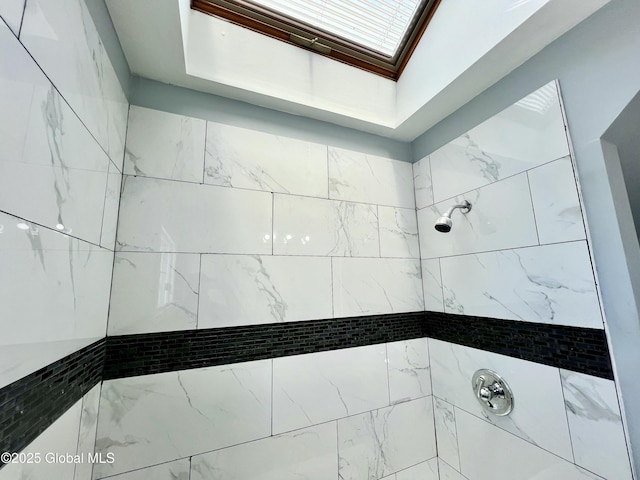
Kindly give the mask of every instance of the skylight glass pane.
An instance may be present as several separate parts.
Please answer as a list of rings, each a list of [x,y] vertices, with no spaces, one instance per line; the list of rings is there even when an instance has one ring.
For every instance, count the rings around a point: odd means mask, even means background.
[[[343,38],[391,57],[395,54],[421,2],[420,0],[401,0],[397,1],[389,0],[251,0],[257,4],[329,32]]]

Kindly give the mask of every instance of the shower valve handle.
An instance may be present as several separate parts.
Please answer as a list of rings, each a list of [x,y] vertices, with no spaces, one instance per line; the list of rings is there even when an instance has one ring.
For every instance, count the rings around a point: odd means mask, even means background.
[[[509,415],[513,407],[513,398],[511,390],[505,381],[497,373],[483,369],[476,372],[473,377],[472,384],[476,398],[486,411],[499,416]]]

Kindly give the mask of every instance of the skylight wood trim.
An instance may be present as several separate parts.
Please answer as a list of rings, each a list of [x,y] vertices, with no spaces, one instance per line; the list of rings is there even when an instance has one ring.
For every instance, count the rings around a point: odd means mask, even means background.
[[[191,6],[194,10],[221,18],[236,24],[296,46],[393,80],[398,79],[426,29],[441,0],[428,0],[419,13],[408,31],[410,32],[394,57],[390,57],[309,25],[243,0],[192,0]],[[307,39],[307,42],[291,40],[292,34]],[[324,48],[313,48],[311,42],[314,38]],[[331,48],[327,54],[324,47]]]

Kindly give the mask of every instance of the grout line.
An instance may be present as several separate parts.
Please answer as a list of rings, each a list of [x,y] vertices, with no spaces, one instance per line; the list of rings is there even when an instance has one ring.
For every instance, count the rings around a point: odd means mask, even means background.
[[[204,149],[203,155],[202,174],[202,184],[205,184],[206,161],[207,153],[207,149],[208,127],[208,121],[205,121],[205,128]]]
[[[455,201],[456,197],[466,195],[486,187],[488,187],[513,178],[517,176],[539,168],[545,166],[549,164],[566,158],[570,156],[570,152],[569,154],[553,159],[532,167],[497,180],[457,194],[443,199],[436,202],[434,197],[434,203],[430,205],[424,207],[418,210],[422,210],[426,208],[434,207],[439,204],[446,202]],[[433,183],[433,176],[432,181]]]
[[[198,299],[197,303],[196,320],[196,329],[199,329],[199,318],[200,314],[199,311],[201,296],[201,290],[202,268],[202,262],[203,254],[199,254],[199,262],[198,283]]]
[[[0,213],[7,215],[16,219],[21,220],[45,229],[52,232],[74,239],[84,243],[113,253],[115,251],[108,248],[104,247],[99,244],[92,242],[76,236],[69,234],[63,232],[34,221],[25,218],[0,209]]]
[[[80,444],[80,434],[82,427],[82,423],[85,401],[85,397],[90,393],[91,389],[83,395],[80,399],[81,400],[79,421],[78,422],[78,429],[76,441],[76,456],[81,452],[78,451]],[[74,462],[74,470],[72,478],[74,480],[76,479],[77,468],[78,464]],[[63,414],[69,411],[73,406],[66,410]],[[95,441],[93,449],[95,450]],[[96,419],[96,427],[97,425],[97,417]]]
[[[462,257],[466,256],[477,255],[488,253],[498,253],[506,251],[526,249],[531,248],[535,248],[573,243],[586,242],[586,239],[578,239],[566,241],[562,241],[546,243],[538,245],[537,244],[518,246],[499,249],[484,250],[480,251],[456,254],[448,255],[437,256],[423,259],[425,260],[440,259]]]
[[[192,457],[207,454],[241,446],[257,442],[268,440],[279,436],[291,434],[295,432],[301,432],[310,428],[322,425],[326,425],[332,423],[336,423],[336,435],[338,438],[338,433],[337,424],[339,420],[346,419],[382,409],[393,408],[386,406],[381,406],[383,407],[376,408],[347,416],[334,419],[283,432],[278,433],[272,436],[261,437],[222,447],[216,449],[198,452],[187,456],[175,458],[154,464],[135,469],[130,470],[111,475],[107,477],[101,477],[101,480],[104,478],[109,478],[126,473],[130,473],[136,471],[140,471],[149,468],[170,463]],[[428,396],[412,399],[410,401],[418,401],[428,397]],[[409,401],[402,403],[408,403]],[[417,463],[423,463],[423,461]]]
[[[385,343],[385,360],[387,383],[387,391],[388,395],[389,405],[390,407],[392,405],[391,400],[390,384],[389,365],[388,343]]]
[[[342,478],[340,474],[340,450],[339,435],[339,431],[338,422],[339,421],[335,420],[336,434],[336,445],[337,461],[338,477],[337,475],[338,480],[342,480]]]
[[[568,434],[569,432],[569,438],[571,447],[572,457],[573,463],[576,463],[575,454],[575,450],[573,444],[573,436],[571,430],[567,408],[567,403],[565,395],[564,383],[562,377],[560,368],[558,368],[558,372],[560,384],[560,389],[562,394],[563,400],[563,404]]]
[[[438,460],[437,459],[437,454],[436,456],[425,459],[413,464],[398,470],[395,472],[389,474],[388,476],[389,478],[394,477],[394,479],[397,473],[403,472],[419,465],[425,464],[434,459]],[[386,476],[382,478],[387,478],[387,476]]]
[[[35,64],[50,84],[60,96],[71,111],[77,118],[102,151],[104,152],[107,158],[111,159],[110,155],[93,133],[87,126],[80,116],[71,105],[66,98],[41,66],[20,38],[17,38],[19,43]],[[130,105],[127,100],[128,109],[130,109]],[[119,173],[123,172],[118,168]],[[25,3],[25,11],[26,9],[26,1]],[[21,24],[20,35],[22,28]]]
[[[179,179],[173,179],[148,175],[141,175],[122,173],[125,175],[145,180],[152,180],[166,182],[172,182],[182,184],[188,184],[198,186],[203,186],[209,188],[214,188],[247,192],[267,193],[303,199],[310,199],[328,202],[343,203],[347,203],[370,206],[379,206],[399,209],[404,210],[413,210],[413,206],[404,206],[349,200],[338,199],[321,197],[296,193],[284,192],[269,190],[263,190],[252,188],[240,187],[224,185],[216,185]]]
[[[379,211],[379,205],[376,205],[377,228],[378,235],[378,239],[379,257],[382,258],[381,239],[381,225]]]
[[[537,444],[531,442],[505,429],[500,426],[490,422],[486,420],[486,419],[468,411],[467,410],[456,405],[454,405],[454,408],[471,416],[476,419],[481,421],[506,433],[530,445],[538,448],[570,464],[576,465],[569,460]],[[552,367],[557,369],[559,367]]]
[[[331,292],[331,300],[332,314],[332,318],[335,318],[335,292],[334,287],[335,283],[334,278],[333,257],[330,257],[329,260],[330,260]]]
[[[331,179],[330,170],[329,152],[329,148],[326,144],[324,146],[326,150],[326,154],[327,174],[327,199],[330,199],[330,177]]]
[[[460,456],[460,449],[459,436],[457,426],[457,422],[456,418],[455,407],[454,405],[449,403],[444,400],[441,401],[448,403],[448,405],[451,405],[453,412],[454,424],[456,439],[457,458],[458,462],[458,467],[457,471],[462,474],[462,468]]]
[[[21,17],[17,35],[16,36],[18,39],[19,41],[22,30],[22,28],[24,23],[24,19],[26,11],[27,5],[27,1],[30,1],[28,0],[24,0],[23,9]]]
[[[534,225],[536,232],[536,236],[538,241],[538,245],[540,245],[540,237],[537,219],[535,205],[533,199],[529,174],[527,170],[526,174],[528,190],[529,192],[532,211],[534,221]]]
[[[272,199],[271,220],[271,253],[272,257],[274,255],[275,243],[275,236],[274,238],[275,232],[275,193],[271,193]]]
[[[116,259],[116,251],[119,228],[122,203],[121,202],[125,179],[123,175],[118,172],[120,176],[120,186],[118,200],[118,212],[116,218],[116,223],[114,243],[113,257],[109,290],[109,301],[107,311],[107,317],[105,327],[105,338],[108,336],[111,310],[111,301],[113,294],[114,279]],[[125,146],[128,133],[129,119],[129,115],[127,115],[127,120],[125,132]],[[123,152],[123,160],[124,162],[124,157],[126,149]]]
[[[343,259],[356,259],[379,260],[400,260],[417,262],[421,259],[406,257],[388,257],[366,256],[335,256],[316,254],[305,255],[303,254],[296,255],[290,254],[273,254],[256,252],[252,253],[240,253],[218,252],[184,251],[167,251],[159,250],[155,251],[143,250],[132,250],[118,249],[117,253],[153,254],[165,254],[169,253],[178,254],[190,254],[213,255],[240,256],[262,256],[278,258],[297,258],[304,259],[309,258],[328,259],[332,258]],[[49,229],[48,227],[43,227]]]
[[[442,302],[442,313],[446,313],[445,299],[444,288],[444,284],[442,272],[442,265],[441,258],[437,258],[438,262],[440,277],[440,283]]]
[[[439,457],[438,456],[439,460],[440,461],[448,466],[453,470],[459,474],[464,480],[468,480],[466,476],[465,476],[459,471],[452,466],[450,464]]]
[[[271,362],[271,422],[271,426],[270,435],[273,436],[273,428],[274,406],[274,359],[272,358],[270,364]]]
[[[424,278],[424,272],[422,256],[422,248],[420,240],[420,227],[417,216],[417,200],[415,178],[415,171],[414,169],[417,162],[412,164],[412,172],[414,203],[414,210],[413,215],[414,215],[417,234],[418,252],[419,263],[421,282],[422,288],[423,310],[427,311],[426,310],[425,283]]]
[[[107,199],[109,191],[109,187],[110,173],[106,173],[106,179],[105,188],[103,201],[102,212],[102,218],[99,237],[100,239],[100,244],[102,247],[103,239],[103,235],[105,228],[105,216],[107,208]],[[114,240],[114,250],[115,248],[115,238]]]
[[[98,395],[98,402],[96,416],[96,427],[94,435],[93,449],[93,453],[95,453],[95,446],[97,442],[98,432],[98,422],[100,415],[100,406],[102,402],[102,391],[104,384],[104,380],[102,380],[102,374],[99,384],[100,384]],[[90,479],[95,478],[93,477],[95,465],[93,462],[91,465]],[[104,362],[103,367],[104,369]]]
[[[439,458],[440,456],[439,448],[438,443],[438,439],[436,419],[436,397],[432,394],[431,393],[432,405],[433,428],[434,440],[436,452],[436,457]]]
[[[434,189],[433,172],[431,159],[431,155],[428,156],[429,170],[430,179],[431,195],[431,203],[427,206],[431,206],[435,204],[435,194]],[[416,203],[416,210],[418,210],[417,205]],[[425,208],[427,207],[422,207]]]

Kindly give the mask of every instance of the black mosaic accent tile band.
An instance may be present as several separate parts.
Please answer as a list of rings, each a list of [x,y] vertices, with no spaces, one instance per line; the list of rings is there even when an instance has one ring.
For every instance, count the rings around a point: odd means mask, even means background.
[[[355,347],[423,337],[423,326],[424,312],[408,313],[307,321],[199,330],[129,335],[108,337],[104,379],[111,379],[265,359]]]
[[[105,356],[105,339],[100,340],[57,361],[0,389],[0,452],[18,452],[22,450],[80,399],[101,380]]]
[[[104,379],[112,379],[310,353],[425,337],[429,337],[514,357],[609,379],[613,376],[604,330],[572,327],[431,312],[404,313],[274,324],[117,336],[108,338]]]
[[[107,337],[0,389],[0,451],[18,452],[25,447],[101,380],[120,378],[348,348],[418,338],[428,337],[608,379],[614,379],[604,330],[572,327],[431,312],[409,313],[223,328],[155,333]]]
[[[535,323],[432,312],[426,312],[424,323],[424,335],[428,337],[543,364],[613,380],[613,374],[606,337],[604,330]]]

